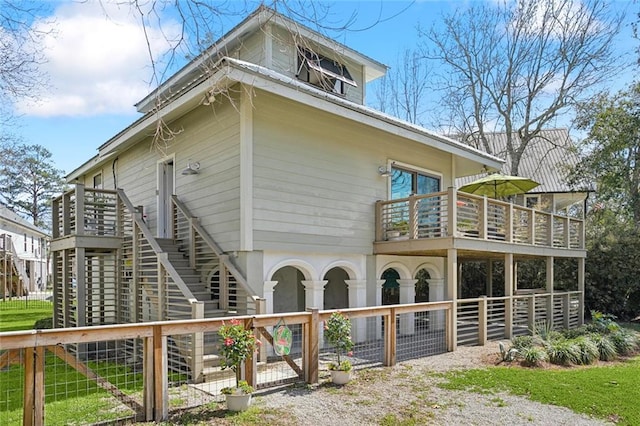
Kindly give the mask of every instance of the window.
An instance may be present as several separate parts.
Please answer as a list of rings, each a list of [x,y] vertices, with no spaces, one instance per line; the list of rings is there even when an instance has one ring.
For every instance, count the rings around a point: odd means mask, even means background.
[[[27,235],[25,232],[24,237],[23,251],[26,253],[27,251]]]
[[[310,83],[327,91],[342,95],[346,94],[346,85],[357,87],[357,83],[354,81],[346,67],[340,63],[327,58],[304,48],[299,48],[298,61],[298,72],[297,77],[301,80]]]
[[[101,189],[103,188],[102,183],[102,175],[103,174],[99,173],[93,176],[93,188],[97,189]]]
[[[540,200],[538,196],[530,196],[526,195],[525,198],[526,203],[525,203],[527,208],[537,209],[538,208],[540,204]]]
[[[416,195],[428,194],[440,191],[440,178],[413,170],[396,167],[392,167],[391,182],[391,199],[406,198],[413,194]]]

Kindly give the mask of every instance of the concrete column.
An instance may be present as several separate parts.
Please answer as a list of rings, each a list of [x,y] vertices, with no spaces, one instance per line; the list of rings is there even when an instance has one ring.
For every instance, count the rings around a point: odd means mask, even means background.
[[[415,285],[418,280],[416,279],[398,279],[399,287],[399,300],[400,304],[404,304],[415,303]],[[410,335],[415,333],[415,313],[400,314],[400,335]]]
[[[349,301],[349,307],[366,307],[366,280],[344,280],[348,287]],[[352,326],[352,340],[357,343],[366,341],[366,318],[357,318],[351,320]]]
[[[275,286],[278,284],[278,281],[264,281],[263,288],[263,297],[265,300],[266,309],[266,313],[274,313],[274,299],[273,295]]]
[[[445,301],[445,290],[444,279],[440,278],[435,279],[433,278],[428,280],[429,286],[429,302],[440,301]],[[429,314],[429,318],[430,330],[443,330],[445,326],[445,312],[441,310],[439,311],[431,311]]]
[[[324,305],[324,288],[328,281],[329,280],[321,280],[319,281],[301,281],[305,289],[305,308],[308,309],[312,308],[323,309]],[[324,335],[323,322],[318,325],[318,340],[320,348],[324,347]]]

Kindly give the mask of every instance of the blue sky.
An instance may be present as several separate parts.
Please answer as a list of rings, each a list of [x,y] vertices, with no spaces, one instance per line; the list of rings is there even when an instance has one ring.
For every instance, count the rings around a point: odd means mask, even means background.
[[[56,37],[47,38],[46,49],[47,62],[42,68],[50,77],[50,87],[42,88],[39,104],[18,103],[15,108],[21,117],[14,132],[22,137],[25,143],[42,145],[52,152],[55,165],[68,173],[96,154],[98,147],[138,117],[133,104],[154,87],[148,83],[151,76],[146,44],[138,21],[127,8],[118,7],[106,0],[101,3],[96,0],[83,2],[62,0],[48,3],[51,15],[56,21]],[[337,38],[343,43],[392,67],[402,50],[414,47],[417,40],[416,24],[427,27],[443,13],[462,6],[472,0],[452,0],[446,1],[426,0],[411,2],[385,0],[381,1],[333,1],[332,12],[336,15],[358,13],[352,29],[365,28],[376,22],[378,16],[389,19],[365,30],[344,32]],[[155,27],[150,27],[151,49],[156,55],[168,48]],[[630,51],[636,46],[627,27],[619,40],[620,51]],[[163,24],[165,31],[177,30],[169,16]],[[238,17],[225,21],[225,32],[242,18]],[[614,6],[621,8],[632,6],[631,2],[619,1]],[[632,74],[622,80],[623,85],[631,82]],[[630,20],[636,13],[627,13]]]

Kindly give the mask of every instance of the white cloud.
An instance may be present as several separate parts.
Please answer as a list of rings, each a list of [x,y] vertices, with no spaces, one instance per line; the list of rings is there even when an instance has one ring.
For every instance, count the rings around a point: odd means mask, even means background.
[[[149,93],[151,74],[149,47],[156,59],[169,49],[167,38],[157,27],[148,27],[149,48],[139,18],[129,6],[121,6],[105,1],[90,1],[79,3],[66,3],[55,10],[56,30],[45,38],[45,54],[47,61],[42,68],[50,79],[49,87],[43,87],[37,104],[21,102],[16,105],[18,112],[28,115],[46,117],[57,116],[88,116],[102,114],[113,114],[134,113],[133,104]],[[163,25],[164,34],[177,34],[179,27],[176,21],[167,20]],[[33,26],[45,25],[41,20]]]

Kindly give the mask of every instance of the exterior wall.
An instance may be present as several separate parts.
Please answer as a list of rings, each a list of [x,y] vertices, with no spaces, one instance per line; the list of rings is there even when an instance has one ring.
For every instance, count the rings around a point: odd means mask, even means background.
[[[348,120],[259,91],[254,98],[254,152],[253,241],[255,250],[280,250],[322,253],[344,253],[371,254],[374,237],[375,201],[388,198],[389,179],[379,176],[378,167],[393,160],[443,174],[443,189],[450,183],[451,156],[421,144],[363,126]]]
[[[267,65],[266,60],[267,54],[265,50],[265,32],[259,31],[253,34],[242,42],[241,46],[233,56],[244,61],[265,66]]]
[[[156,193],[158,182],[158,164],[165,159],[173,160],[175,193],[186,205],[223,249],[229,251],[238,249],[240,208],[239,185],[240,180],[239,139],[239,113],[230,100],[220,96],[213,106],[200,106],[181,119],[168,124],[170,128],[179,133],[163,147],[152,148],[150,138],[120,154],[114,162],[103,168],[104,189],[114,189],[112,167],[114,168],[118,187],[123,189],[133,204],[143,206],[148,226],[155,234],[157,225],[158,199]],[[189,161],[200,163],[199,174],[183,176],[181,172]],[[85,185],[90,188],[95,170],[85,174]]]
[[[296,78],[297,70],[297,55],[296,42],[291,33],[280,27],[274,27],[272,31],[272,69],[292,78]],[[317,49],[316,47],[309,43],[309,47],[317,53],[327,57],[332,57],[347,67],[353,79],[357,83],[358,87],[347,85],[346,99],[355,103],[364,104],[365,87],[364,76],[364,70],[362,66],[350,60],[346,56],[338,55],[336,57],[336,52],[329,52]]]

